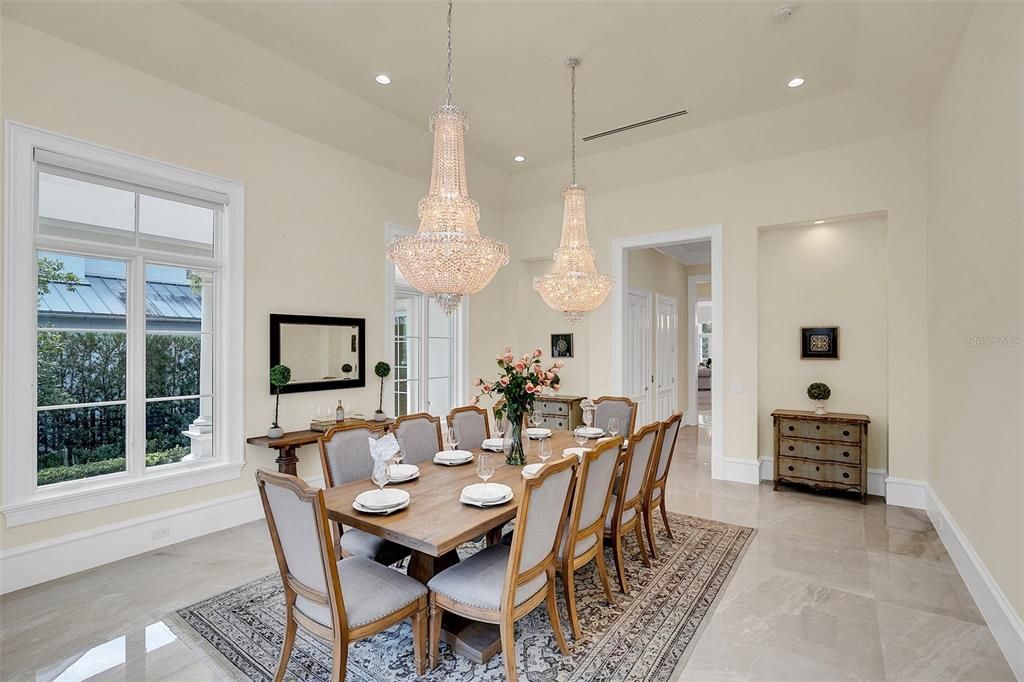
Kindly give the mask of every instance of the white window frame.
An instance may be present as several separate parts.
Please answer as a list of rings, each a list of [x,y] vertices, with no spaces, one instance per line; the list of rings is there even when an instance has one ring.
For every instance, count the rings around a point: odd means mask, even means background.
[[[244,344],[244,188],[243,184],[9,121],[5,122],[4,243],[4,292],[2,411],[0,415],[3,482],[2,510],[8,527],[20,525],[239,478],[244,464],[244,359],[238,351]],[[36,249],[125,259],[129,264],[129,277],[145,278],[137,264],[145,261],[176,265],[175,254],[113,245],[99,245],[63,237],[37,236],[37,167],[35,157],[37,149],[73,158],[83,166],[107,170],[118,180],[205,200],[214,195],[226,198],[214,258],[189,256],[181,263],[196,267],[205,261],[220,272],[214,288],[214,398],[213,459],[151,467],[131,466],[133,453],[129,448],[126,472],[37,487],[36,482],[36,363],[26,361],[36,356],[37,283],[36,278]],[[144,314],[144,302],[129,296],[130,316]],[[136,387],[127,385],[128,400],[145,404]]]
[[[469,337],[470,303],[469,297],[464,297],[454,315],[452,361],[452,390],[451,399],[453,407],[466,404],[469,372]],[[390,262],[387,262],[385,281],[385,339],[389,353],[393,353],[394,339],[395,292],[404,288],[413,291],[415,290],[396,284],[395,269]],[[393,224],[386,224],[385,229],[385,244],[395,237],[413,234],[414,230]],[[416,399],[419,406],[425,405],[429,395],[429,378],[424,374],[419,382],[420,397]],[[420,343],[420,367],[427,368],[426,357],[429,343]],[[394,406],[394,372],[387,382],[385,389],[391,397],[391,406]],[[438,305],[428,298],[426,305]],[[447,415],[440,415],[443,419]]]

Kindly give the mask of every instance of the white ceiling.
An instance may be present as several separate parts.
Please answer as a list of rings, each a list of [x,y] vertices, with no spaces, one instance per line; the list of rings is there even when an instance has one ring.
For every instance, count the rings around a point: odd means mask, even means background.
[[[920,126],[930,110],[970,13],[971,4],[951,2],[802,2],[790,22],[773,22],[772,11],[779,2],[659,2],[459,0],[455,8],[455,101],[468,112],[472,124],[467,141],[474,181],[500,188],[506,176],[555,164],[568,170],[568,73],[563,62],[569,54],[582,59],[578,72],[578,133],[582,136],[685,108],[689,115],[578,146],[581,158],[855,90],[869,98],[878,115]],[[415,178],[426,178],[429,166],[428,114],[444,99],[445,2],[395,1],[218,0],[194,2],[5,1],[3,15]],[[796,74],[807,79],[803,88],[789,89],[785,83]],[[383,72],[393,78],[390,86],[376,85],[374,75]],[[524,165],[512,162],[515,153],[528,157]]]
[[[703,240],[657,247],[657,250],[664,254],[685,265],[699,265],[710,264],[711,260],[711,244],[710,240]]]

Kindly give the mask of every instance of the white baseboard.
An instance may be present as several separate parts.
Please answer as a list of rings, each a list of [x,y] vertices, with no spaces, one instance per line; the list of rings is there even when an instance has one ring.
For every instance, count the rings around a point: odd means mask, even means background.
[[[886,497],[886,483],[887,471],[882,469],[868,468],[868,494],[876,496]],[[770,456],[763,456],[759,458],[759,470],[760,480],[765,480],[769,481],[774,480],[774,458]]]
[[[885,478],[886,503],[890,505],[926,510],[927,502],[927,483],[919,480],[891,477]]]
[[[759,473],[759,465],[757,460],[722,457],[720,469],[722,473],[720,479],[737,482],[758,485],[760,480]]]
[[[258,493],[254,490],[83,531],[13,548],[0,553],[0,595],[41,583],[213,532],[219,531],[262,518],[263,512]]]
[[[925,483],[926,501],[926,510],[931,521],[993,634],[1017,679],[1024,681],[1024,623],[994,579],[930,484]]]

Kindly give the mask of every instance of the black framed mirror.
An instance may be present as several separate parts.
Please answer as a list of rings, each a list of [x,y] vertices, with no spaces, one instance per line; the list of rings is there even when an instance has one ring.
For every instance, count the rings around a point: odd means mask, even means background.
[[[282,364],[291,368],[291,382],[280,389],[281,393],[293,393],[344,388],[357,388],[366,386],[365,363],[365,318],[280,314],[270,314],[270,367]]]

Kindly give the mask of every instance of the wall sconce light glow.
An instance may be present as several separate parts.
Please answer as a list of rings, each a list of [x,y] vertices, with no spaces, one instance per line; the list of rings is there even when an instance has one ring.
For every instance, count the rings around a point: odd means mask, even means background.
[[[526,161],[526,157],[522,155],[517,155],[513,157],[513,161],[517,163],[521,163]]]
[[[391,78],[385,74],[380,74],[375,77],[376,82],[381,85],[389,85],[391,82]]]
[[[823,220],[816,220],[812,222],[815,225],[823,224],[827,221]]]
[[[797,77],[790,80],[787,84],[789,88],[794,88],[799,87],[805,83],[804,79],[800,77]]]

